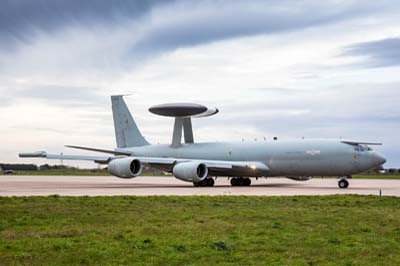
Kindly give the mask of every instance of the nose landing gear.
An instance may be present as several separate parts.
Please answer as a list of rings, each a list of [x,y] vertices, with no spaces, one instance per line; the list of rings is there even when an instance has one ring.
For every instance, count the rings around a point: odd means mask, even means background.
[[[348,183],[347,178],[341,178],[338,182],[339,189],[340,188],[347,188],[349,185],[349,181]]]

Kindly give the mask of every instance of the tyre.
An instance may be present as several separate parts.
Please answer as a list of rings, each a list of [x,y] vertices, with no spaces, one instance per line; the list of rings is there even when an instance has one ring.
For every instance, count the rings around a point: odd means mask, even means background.
[[[348,181],[345,179],[343,179],[339,181],[338,184],[339,188],[347,188],[349,185]]]
[[[230,182],[231,184],[231,186],[238,186],[239,185],[238,178],[231,178]]]
[[[208,178],[207,181],[207,186],[209,187],[213,187],[215,182],[214,183],[214,179],[212,178]]]

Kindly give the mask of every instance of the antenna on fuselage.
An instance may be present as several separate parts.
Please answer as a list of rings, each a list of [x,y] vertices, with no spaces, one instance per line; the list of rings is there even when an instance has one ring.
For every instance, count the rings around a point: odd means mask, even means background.
[[[193,131],[191,118],[196,118],[205,117],[217,114],[220,111],[216,108],[208,108],[205,106],[199,104],[187,103],[168,103],[154,106],[148,109],[150,112],[157,115],[169,117],[175,117],[171,147],[177,147],[181,145],[182,133],[183,132],[185,143],[194,143]]]

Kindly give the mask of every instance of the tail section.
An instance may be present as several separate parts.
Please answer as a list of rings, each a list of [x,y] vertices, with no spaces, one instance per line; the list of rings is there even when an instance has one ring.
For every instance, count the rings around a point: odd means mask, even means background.
[[[127,107],[122,95],[117,95],[115,96],[111,96],[113,116],[117,146],[119,148],[133,147],[149,145],[149,144],[142,135],[137,126],[132,116]]]

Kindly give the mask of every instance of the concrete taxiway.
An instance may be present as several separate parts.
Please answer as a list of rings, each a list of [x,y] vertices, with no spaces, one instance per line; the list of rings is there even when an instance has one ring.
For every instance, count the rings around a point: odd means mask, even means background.
[[[346,189],[338,189],[336,179],[313,179],[309,181],[299,182],[283,178],[253,179],[252,187],[231,187],[227,178],[218,178],[215,183],[215,187],[193,187],[192,183],[187,183],[168,176],[152,177],[143,176],[132,179],[121,179],[109,176],[0,176],[0,196],[33,196],[59,194],[59,195],[78,196],[87,195],[91,196],[132,195],[245,195],[271,196],[276,195],[314,195],[347,194],[379,195],[380,191],[385,196],[400,196],[400,180],[388,180],[354,179],[350,180],[350,186]]]

